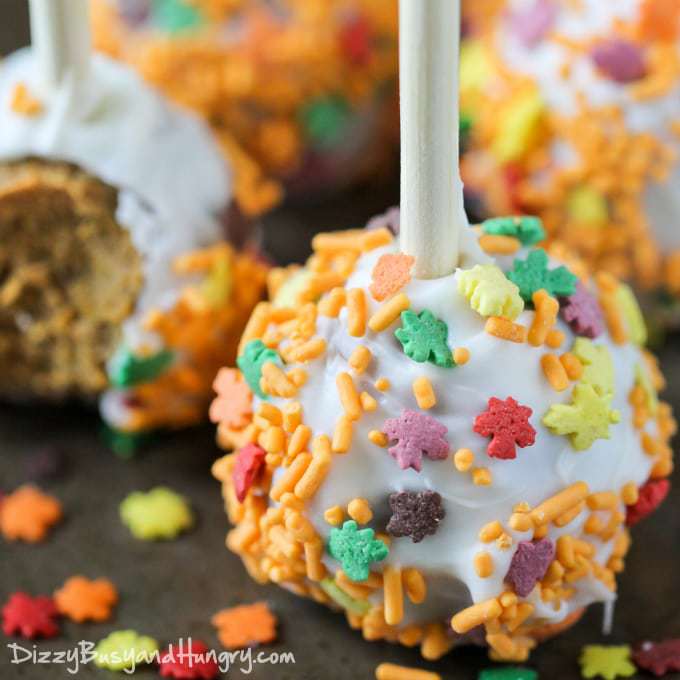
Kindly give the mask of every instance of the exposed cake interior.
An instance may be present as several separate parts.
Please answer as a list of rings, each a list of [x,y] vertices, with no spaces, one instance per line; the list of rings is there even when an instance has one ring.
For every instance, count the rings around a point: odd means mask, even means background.
[[[120,340],[122,323],[132,312],[143,282],[141,257],[133,246],[129,233],[116,220],[118,191],[78,168],[68,164],[29,159],[0,164],[0,394],[14,398],[33,393],[48,398],[68,396],[92,396],[107,387],[106,362]]]

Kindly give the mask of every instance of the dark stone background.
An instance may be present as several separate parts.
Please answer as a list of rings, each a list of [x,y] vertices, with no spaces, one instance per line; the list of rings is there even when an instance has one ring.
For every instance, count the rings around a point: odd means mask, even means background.
[[[339,680],[372,678],[375,666],[384,660],[434,669],[450,680],[472,680],[489,664],[483,650],[462,649],[436,664],[422,664],[417,652],[382,643],[366,643],[345,625],[344,618],[274,587],[259,587],[248,579],[239,561],[222,546],[227,526],[217,485],[208,472],[218,453],[210,426],[161,437],[141,457],[125,463],[112,455],[101,442],[96,414],[81,407],[1,407],[0,412],[0,490],[9,491],[26,480],[28,458],[43,447],[58,447],[66,451],[69,463],[63,477],[42,486],[63,500],[66,517],[47,542],[37,547],[0,542],[0,603],[20,588],[33,594],[50,593],[72,574],[110,577],[118,586],[121,598],[113,622],[94,625],[64,624],[61,637],[38,643],[38,649],[70,649],[81,639],[97,641],[114,629],[133,628],[167,642],[190,634],[220,648],[208,620],[217,609],[266,598],[281,619],[279,642],[266,650],[294,652],[295,666],[256,666],[250,676],[258,680]],[[674,493],[664,509],[635,532],[635,541],[620,586],[613,636],[601,636],[602,607],[593,606],[581,623],[570,632],[538,648],[530,662],[544,680],[571,680],[579,677],[577,659],[582,645],[589,643],[627,644],[641,639],[680,636],[678,557],[680,553],[680,497]],[[369,216],[396,202],[396,189],[358,191],[319,205],[281,209],[264,221],[265,246],[281,263],[305,258],[310,234],[322,229],[361,226]],[[197,515],[197,526],[191,533],[166,544],[134,541],[118,519],[118,504],[130,491],[165,484],[189,497]],[[0,7],[0,50],[3,54],[27,41],[25,0],[2,0]],[[0,635],[0,679],[69,677],[64,666],[9,665],[8,639]],[[661,352],[663,366],[671,384],[666,396],[680,412],[680,344],[676,336]],[[105,677],[108,673],[91,666],[82,669],[77,677]],[[146,678],[157,674],[157,670],[139,671]],[[228,677],[248,677],[234,669]]]

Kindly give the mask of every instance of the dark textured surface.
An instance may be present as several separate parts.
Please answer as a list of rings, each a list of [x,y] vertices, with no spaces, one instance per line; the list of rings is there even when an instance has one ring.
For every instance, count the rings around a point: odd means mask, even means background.
[[[34,594],[50,593],[73,573],[111,578],[119,588],[121,599],[112,622],[94,625],[64,624],[60,638],[38,643],[38,650],[72,649],[80,639],[96,641],[115,629],[132,628],[166,642],[191,634],[219,648],[209,621],[212,614],[222,607],[266,598],[281,620],[280,641],[266,650],[294,652],[296,665],[254,667],[249,677],[259,680],[359,680],[372,678],[375,666],[384,660],[436,669],[448,680],[474,680],[481,669],[489,666],[484,651],[472,649],[459,650],[437,664],[422,664],[417,652],[382,643],[366,643],[345,625],[344,618],[274,587],[259,587],[248,579],[239,561],[222,546],[227,526],[217,483],[209,476],[210,463],[220,454],[213,442],[213,429],[208,427],[161,438],[140,457],[127,463],[113,457],[100,442],[98,419],[94,413],[76,408],[61,409],[0,406],[0,491],[8,491],[27,480],[26,459],[44,446],[57,446],[66,451],[70,462],[63,476],[42,486],[63,500],[66,518],[45,544],[36,546],[0,542],[0,603],[18,588]],[[544,680],[571,680],[579,677],[577,658],[582,645],[590,642],[624,643],[650,637],[680,636],[678,560],[680,556],[680,497],[674,492],[661,511],[637,528],[626,574],[622,575],[613,636],[601,637],[602,607],[593,607],[575,629],[540,647],[529,662]],[[305,258],[311,233],[323,229],[361,226],[367,217],[394,202],[394,192],[363,191],[325,205],[279,211],[265,221],[265,244],[283,262]],[[171,543],[136,542],[118,520],[118,505],[128,492],[164,484],[188,496],[197,514],[197,526],[192,532]],[[65,666],[10,665],[6,644],[11,641],[0,634],[0,680],[69,678]],[[2,0],[0,10],[0,44],[3,53],[25,42],[25,21],[19,21],[19,11],[25,11],[25,0]],[[663,364],[672,385],[666,395],[680,411],[680,340],[674,338],[662,352]],[[107,672],[88,665],[76,677],[107,677]],[[142,676],[157,676],[157,670],[144,670]],[[233,669],[228,677],[248,677]]]

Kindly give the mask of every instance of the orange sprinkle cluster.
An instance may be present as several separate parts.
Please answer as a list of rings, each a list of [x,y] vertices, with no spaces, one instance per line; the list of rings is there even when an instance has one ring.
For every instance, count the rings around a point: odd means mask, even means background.
[[[370,141],[376,152],[363,146],[361,158],[353,160],[351,172],[361,174],[377,163],[385,163],[384,151],[395,139],[393,100],[380,94],[395,81],[397,69],[397,3],[390,0],[308,0],[302,3],[291,0],[284,2],[286,17],[281,18],[267,8],[267,3],[232,0],[193,0],[209,21],[204,26],[172,37],[152,30],[142,32],[128,27],[109,1],[95,0],[92,10],[93,32],[96,48],[133,66],[141,75],[173,100],[198,112],[212,127],[219,142],[235,170],[235,197],[245,215],[255,216],[270,209],[283,198],[282,183],[295,177],[307,160],[310,143],[302,121],[306,107],[313,101],[343,97],[354,116],[363,113],[380,122]],[[369,50],[355,59],[347,54],[342,41],[347,19],[354,14],[367,24]],[[240,28],[230,39],[225,38],[225,21]]]
[[[146,328],[162,337],[165,348],[181,355],[183,360],[174,364],[154,381],[131,388],[129,401],[131,405],[125,430],[134,432],[164,427],[182,427],[200,422],[204,419],[212,392],[213,381],[221,366],[234,366],[240,335],[254,307],[264,294],[267,266],[248,253],[237,253],[225,242],[177,259],[176,268],[180,275],[196,275],[207,277],[220,260],[226,260],[229,264],[232,282],[226,299],[212,302],[201,288],[187,287],[174,306],[167,310],[151,311],[146,320]],[[239,395],[239,411],[227,415],[238,424],[242,424],[248,413],[248,397],[236,377],[231,383],[227,372],[218,377],[215,387],[221,394]],[[213,408],[218,412],[224,414],[219,401]]]
[[[50,528],[59,522],[62,517],[62,507],[60,501],[32,486],[21,487],[4,498],[0,506],[0,531],[7,540],[14,541],[18,540],[33,543],[42,542],[47,536]]]

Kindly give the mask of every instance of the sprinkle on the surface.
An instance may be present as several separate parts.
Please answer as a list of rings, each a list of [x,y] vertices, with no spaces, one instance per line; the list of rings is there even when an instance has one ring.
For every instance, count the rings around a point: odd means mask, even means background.
[[[614,390],[614,364],[608,348],[604,345],[596,345],[586,338],[578,338],[574,344],[572,352],[581,362],[584,368],[581,378],[581,382],[591,385],[597,393],[603,395],[612,394]]]
[[[306,374],[302,368],[291,370],[288,375],[274,362],[268,361],[262,365],[262,377],[260,381],[260,386],[263,392],[272,396],[288,398],[294,397],[297,393],[299,384],[303,384],[306,378]]]
[[[357,616],[362,617],[366,615],[370,609],[370,602],[357,600],[350,596],[343,590],[330,578],[321,580],[320,585],[323,591],[344,610]]]
[[[467,299],[471,307],[482,316],[489,317],[502,317],[513,320],[523,311],[524,303],[520,296],[518,287],[508,279],[496,265],[476,265],[471,269],[457,272],[458,288],[459,292]]]
[[[554,328],[548,332],[545,343],[549,348],[553,349],[557,349],[561,347],[564,343],[566,339],[565,333],[558,329]]]
[[[82,576],[75,576],[68,579],[54,594],[54,601],[59,613],[78,623],[86,621],[93,621],[100,622],[110,620],[113,607],[118,602],[118,594],[112,582],[107,579],[90,580]]]
[[[670,491],[670,482],[666,479],[648,480],[639,490],[637,502],[627,508],[626,517],[626,522],[627,526],[633,526],[656,510],[665,499]]]
[[[128,527],[135,538],[143,540],[171,539],[192,526],[193,522],[193,517],[188,504],[182,496],[165,487],[157,487],[147,492],[133,492],[126,497],[120,505],[120,517],[124,524]]]
[[[457,470],[462,473],[469,471],[474,463],[474,453],[470,449],[462,448],[457,450],[453,458],[454,464]]]
[[[154,655],[159,651],[159,646],[156,640],[148,636],[141,635],[133,630],[122,630],[113,632],[98,642],[94,650],[94,662],[98,667],[113,671],[122,671],[139,665],[153,663]]]
[[[584,284],[579,281],[573,294],[569,296],[560,298],[562,319],[567,322],[575,334],[592,339],[599,337],[604,332],[604,322],[601,309],[597,301]]]
[[[359,524],[366,524],[370,522],[373,516],[370,505],[366,499],[362,498],[355,498],[350,501],[347,507],[347,513],[351,519],[355,520]]]
[[[336,377],[336,384],[342,406],[346,416],[353,421],[359,420],[362,414],[362,408],[360,398],[351,375],[346,372],[341,372]]]
[[[521,405],[510,396],[504,401],[492,396],[488,401],[487,410],[476,417],[474,422],[473,429],[476,433],[484,437],[492,437],[487,448],[487,452],[490,457],[507,460],[516,458],[517,452],[516,447],[524,448],[535,443],[536,432],[528,420],[533,412],[529,407]]]
[[[545,343],[549,333],[552,329],[556,321],[559,310],[559,304],[557,300],[549,295],[545,290],[542,289],[535,292],[532,297],[535,310],[534,318],[528,332],[527,340],[533,347],[538,347]]]
[[[324,513],[324,518],[327,523],[333,526],[339,526],[344,520],[344,513],[342,508],[338,505],[328,508]]]
[[[615,343],[621,345],[626,343],[628,339],[628,333],[626,329],[618,297],[618,293],[620,285],[616,278],[609,274],[604,272],[600,272],[595,276],[599,289],[599,301],[609,333]]]
[[[347,301],[348,315],[347,317],[349,334],[354,337],[361,337],[365,334],[367,315],[367,304],[364,291],[360,288],[355,288],[347,291]]]
[[[451,626],[456,633],[460,634],[464,634],[477,627],[500,616],[502,612],[502,607],[497,599],[493,598],[473,605],[457,613],[451,620]]]
[[[311,437],[311,429],[307,426],[303,424],[299,424],[294,431],[289,441],[287,453],[289,457],[294,457],[303,451],[304,451]]]
[[[372,395],[365,391],[360,393],[360,401],[362,409],[366,412],[373,412],[377,410],[378,404],[376,400]]]
[[[19,82],[14,87],[10,104],[10,108],[14,113],[28,117],[33,117],[38,116],[43,113],[44,108],[42,102],[33,96],[28,89],[25,83]]]
[[[484,234],[479,239],[479,245],[486,254],[493,255],[514,255],[521,247],[521,242],[516,238],[511,236]]]
[[[0,530],[5,539],[12,541],[23,541],[31,543],[40,542],[46,538],[50,529],[62,519],[62,507],[60,502],[55,498],[30,485],[26,485],[5,496],[0,504]]]
[[[500,217],[488,219],[481,224],[484,234],[508,236],[516,238],[525,246],[531,246],[542,241],[546,238],[545,230],[540,219],[532,216],[513,216],[509,217]]]
[[[490,577],[494,572],[494,565],[492,556],[487,551],[480,551],[474,555],[474,567],[478,576],[483,579]]]
[[[381,392],[384,392],[390,389],[391,384],[388,378],[384,377],[379,377],[374,384],[375,389]]]
[[[389,442],[388,436],[384,433],[380,431],[376,430],[371,430],[368,434],[368,439],[374,444],[383,448],[387,446]]]
[[[328,552],[335,559],[341,562],[344,573],[354,582],[366,580],[369,576],[371,564],[384,560],[390,551],[382,541],[376,539],[374,530],[368,527],[359,530],[355,520],[349,520],[344,522],[341,528],[332,528],[328,545]]]
[[[480,531],[479,536],[479,540],[484,543],[490,543],[496,540],[503,532],[503,528],[500,522],[496,520],[484,525]]]
[[[630,506],[636,504],[639,498],[639,490],[635,482],[627,482],[621,489],[621,499],[625,505]]]
[[[384,422],[383,430],[389,440],[398,442],[389,449],[390,455],[397,461],[401,469],[406,469],[410,467],[419,472],[422,466],[422,459],[424,455],[431,460],[442,460],[448,456],[449,446],[445,438],[448,430],[444,425],[429,415],[410,410],[404,410],[398,418],[389,419]]]
[[[419,408],[426,410],[433,408],[437,402],[436,396],[432,385],[429,379],[421,376],[413,381],[412,387],[413,393]]]
[[[353,423],[345,414],[338,419],[334,430],[332,442],[332,451],[335,453],[345,453],[349,450],[352,441]]]
[[[527,511],[521,512],[514,512],[510,517],[508,521],[508,525],[513,531],[524,532],[533,529],[533,522]]]
[[[390,565],[386,565],[383,571],[383,592],[384,612],[385,622],[389,625],[399,625],[403,618],[403,588],[401,568]]]
[[[605,76],[618,83],[626,84],[643,78],[646,73],[646,66],[641,48],[633,42],[619,38],[613,38],[596,44],[591,51],[591,57],[598,70]]]
[[[475,486],[490,486],[492,483],[492,475],[489,469],[485,467],[479,467],[471,469],[471,475],[472,481]]]
[[[224,647],[231,650],[247,647],[256,644],[264,644],[272,642],[276,639],[276,632],[277,620],[265,602],[258,602],[252,604],[239,606],[219,611],[212,617],[211,622],[216,629],[219,640]]]
[[[259,446],[253,443],[249,443],[237,452],[233,468],[232,477],[236,497],[239,502],[243,502],[252,486],[258,478],[263,470],[265,463],[265,450]]]
[[[583,374],[583,365],[581,361],[577,356],[570,352],[567,352],[560,356],[560,363],[562,364],[569,379],[573,381],[579,381]]]
[[[321,356],[326,351],[326,341],[322,338],[316,337],[293,347],[286,356],[289,361],[294,362],[305,363],[313,360]]]
[[[577,277],[564,266],[560,266],[552,270],[548,268],[549,260],[547,253],[542,249],[538,248],[529,253],[526,260],[515,259],[513,268],[507,275],[510,280],[518,286],[521,297],[528,303],[532,301],[533,294],[537,291],[543,289],[552,297],[563,297],[573,295],[576,289]]]
[[[280,364],[280,358],[276,351],[269,348],[259,339],[254,339],[247,343],[243,352],[237,359],[237,365],[251,390],[261,398],[267,398],[261,387],[260,383],[263,373],[263,367],[266,363],[271,362],[276,364]]]
[[[527,336],[527,331],[526,327],[520,324],[516,324],[508,319],[501,317],[489,317],[485,325],[485,331],[489,334],[507,341],[518,343],[522,343],[526,342]]]
[[[23,592],[15,592],[2,607],[2,630],[6,636],[20,636],[27,639],[44,638],[51,638],[59,634],[59,628],[56,622],[58,611],[52,598],[45,596],[32,597]]]
[[[630,660],[631,649],[628,645],[615,646],[587,645],[582,650],[579,661],[583,678],[591,678],[600,677],[606,680],[614,680],[620,677],[631,677],[636,674],[636,669]]]
[[[515,593],[522,598],[528,597],[538,581],[542,580],[555,557],[555,544],[546,538],[536,542],[528,541],[520,541],[511,561],[505,581],[513,587]]]
[[[381,305],[371,317],[368,323],[369,329],[375,333],[384,331],[395,322],[399,319],[400,315],[408,310],[410,303],[408,296],[404,293],[399,293]]]
[[[582,501],[585,500],[589,492],[588,485],[584,482],[577,482],[548,499],[532,510],[530,514],[537,527],[549,523]]]
[[[372,354],[368,348],[362,345],[358,345],[350,356],[348,363],[358,376],[365,371],[372,359]]]
[[[632,653],[632,659],[639,668],[651,672],[659,678],[669,673],[680,671],[680,639],[670,639],[660,642],[645,641],[635,646]]]
[[[282,409],[282,423],[285,431],[289,433],[294,433],[301,424],[302,416],[302,407],[300,403],[301,402],[293,401],[285,404]]]
[[[407,568],[403,570],[403,582],[405,591],[410,601],[414,604],[419,604],[425,601],[427,594],[427,586],[423,575],[418,569],[412,568]]]
[[[648,335],[647,327],[641,310],[635,294],[631,288],[626,284],[621,283],[618,287],[616,297],[619,304],[626,323],[628,332],[632,341],[642,347],[647,343]]]
[[[383,301],[399,291],[411,281],[411,270],[415,261],[414,257],[401,253],[395,254],[383,254],[378,260],[372,272],[372,282],[369,289],[374,299],[378,301]]]
[[[454,361],[458,366],[462,366],[468,363],[470,359],[470,352],[468,348],[463,347],[459,347],[454,349],[453,354]]]
[[[346,292],[344,288],[336,287],[331,290],[328,294],[321,299],[318,306],[318,311],[320,315],[334,318],[338,317],[342,308],[346,302]]]
[[[427,536],[435,534],[441,521],[446,517],[441,497],[438,493],[430,490],[417,492],[405,491],[392,493],[389,498],[389,502],[392,514],[387,526],[388,533],[396,537],[410,537],[414,543],[420,542]]]
[[[569,377],[564,366],[556,355],[550,354],[544,354],[541,358],[541,366],[546,378],[555,391],[562,392],[569,387]]]
[[[599,439],[610,439],[610,425],[620,423],[620,412],[611,409],[612,394],[600,395],[591,384],[582,382],[574,388],[571,404],[553,404],[542,420],[543,424],[555,434],[568,436],[573,447],[577,451],[587,450]]]
[[[428,361],[438,366],[449,368],[455,366],[452,353],[447,344],[448,328],[444,322],[436,318],[429,310],[426,309],[417,314],[411,310],[406,310],[401,313],[402,326],[395,331],[395,335],[402,345],[406,355],[413,360],[420,363]]]
[[[312,442],[312,460],[294,487],[294,493],[299,499],[306,500],[312,498],[324,480],[330,468],[332,460],[331,445],[329,438],[325,435],[317,435]]]
[[[388,663],[382,663],[375,669],[375,676],[376,680],[441,680],[440,674],[416,668],[409,667]]]

